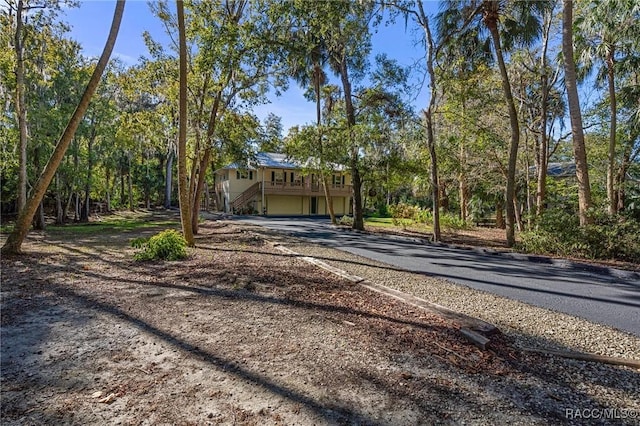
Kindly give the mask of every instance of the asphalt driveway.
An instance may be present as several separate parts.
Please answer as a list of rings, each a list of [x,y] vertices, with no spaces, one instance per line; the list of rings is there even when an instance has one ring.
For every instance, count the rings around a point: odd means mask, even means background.
[[[477,289],[583,318],[595,322],[611,326],[640,336],[640,281],[638,273],[607,268],[596,268],[570,262],[516,254],[503,254],[475,249],[464,249],[435,244],[425,244],[411,238],[392,237],[355,232],[332,227],[327,219],[294,218],[234,217],[234,220],[249,222],[328,246],[408,270],[442,278]]]

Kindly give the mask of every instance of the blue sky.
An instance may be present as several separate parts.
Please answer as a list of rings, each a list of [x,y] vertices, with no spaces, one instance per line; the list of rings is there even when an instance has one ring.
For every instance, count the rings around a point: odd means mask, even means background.
[[[129,0],[126,5],[122,23],[114,51],[113,56],[118,57],[127,64],[134,64],[139,57],[147,53],[142,37],[143,31],[148,30],[156,40],[167,41],[162,24],[150,12],[146,1],[136,0]],[[85,55],[98,56],[101,52],[108,33],[115,2],[106,1],[81,1],[79,8],[67,9],[65,20],[71,27],[70,37],[81,43]],[[372,39],[373,45],[372,60],[376,53],[384,53],[396,60],[402,65],[409,66],[421,60],[423,53],[422,47],[416,45],[410,28],[405,32],[404,21],[391,26],[378,28]],[[293,83],[287,92],[279,97],[270,96],[271,103],[255,108],[254,112],[262,119],[270,112],[281,116],[285,133],[290,126],[314,122],[315,118],[315,104],[306,101],[303,95],[304,91]],[[428,101],[426,87],[417,95],[416,108],[422,108]],[[429,2],[430,9],[426,13],[434,13],[437,9],[437,2]],[[421,80],[421,75],[415,75],[416,80]]]

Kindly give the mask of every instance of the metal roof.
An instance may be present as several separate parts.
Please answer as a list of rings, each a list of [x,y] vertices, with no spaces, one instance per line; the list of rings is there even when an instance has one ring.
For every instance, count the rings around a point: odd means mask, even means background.
[[[255,170],[260,167],[280,169],[286,169],[297,170],[309,165],[313,161],[310,158],[304,165],[296,161],[289,158],[284,154],[276,153],[260,152],[255,155],[255,161],[250,160],[246,165],[242,166],[237,163],[232,163],[217,170],[233,170],[242,169]],[[334,165],[334,170],[339,171],[345,170],[345,167],[340,165]]]
[[[576,171],[576,167],[574,162],[552,162],[547,164],[547,175],[550,177],[560,178],[567,177],[571,177],[575,176]],[[529,169],[529,173],[537,173],[537,167],[532,165]]]

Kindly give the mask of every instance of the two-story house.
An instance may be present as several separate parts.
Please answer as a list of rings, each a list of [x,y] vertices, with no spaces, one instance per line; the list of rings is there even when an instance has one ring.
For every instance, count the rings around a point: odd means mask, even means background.
[[[242,214],[289,215],[325,215],[329,214],[322,184],[317,174],[305,174],[301,165],[287,159],[284,154],[268,153],[258,153],[255,160],[243,167],[234,163],[215,171],[215,187],[218,207],[224,212]],[[349,214],[351,205],[351,176],[343,167],[337,167],[329,180],[335,215]]]

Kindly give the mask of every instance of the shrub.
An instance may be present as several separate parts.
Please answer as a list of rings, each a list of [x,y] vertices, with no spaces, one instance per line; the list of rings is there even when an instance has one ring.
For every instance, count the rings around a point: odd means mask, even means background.
[[[353,218],[349,216],[345,215],[338,220],[338,224],[341,225],[348,226],[352,226],[353,224]]]
[[[416,222],[427,224],[432,224],[433,222],[433,216],[431,210],[424,208],[426,209],[420,209],[416,214],[415,218]]]
[[[397,204],[389,206],[389,211],[393,219],[414,219],[417,215],[420,210],[418,206],[407,204],[401,202]]]
[[[583,227],[579,227],[579,221],[575,215],[557,210],[550,210],[545,213],[537,225],[537,230],[521,233],[521,242],[517,245],[520,250],[527,252],[579,257],[594,259],[614,259],[632,262],[640,262],[640,222],[622,215],[612,216],[603,213],[592,215],[593,223]]]
[[[458,216],[454,214],[446,213],[440,214],[440,223],[441,227],[446,229],[453,230],[467,229],[470,226]]]
[[[150,260],[178,260],[185,259],[187,255],[186,249],[187,243],[181,234],[175,230],[166,230],[155,235],[148,239],[138,238],[132,241],[131,246],[142,249],[135,254],[134,258],[139,261]]]

